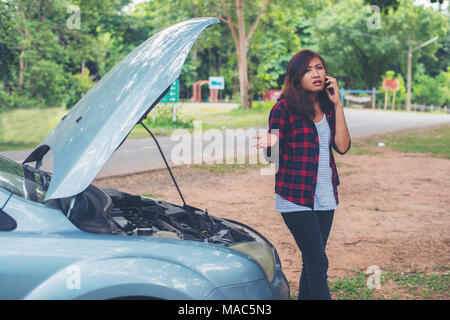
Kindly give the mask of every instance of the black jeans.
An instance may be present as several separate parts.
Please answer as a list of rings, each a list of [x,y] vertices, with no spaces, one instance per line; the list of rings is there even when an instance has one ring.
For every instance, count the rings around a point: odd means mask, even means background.
[[[302,270],[299,282],[299,287],[298,300],[327,300],[331,299],[327,279],[328,261],[325,249],[334,216],[334,210],[328,211],[310,211],[290,212],[282,213],[282,217],[293,236],[302,254],[302,262],[303,260]]]

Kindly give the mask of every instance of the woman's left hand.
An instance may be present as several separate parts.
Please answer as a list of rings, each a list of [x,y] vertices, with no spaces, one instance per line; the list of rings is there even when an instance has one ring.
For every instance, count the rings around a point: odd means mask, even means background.
[[[326,86],[326,91],[331,102],[336,106],[340,104],[341,102],[341,98],[339,93],[339,89],[337,84],[337,80],[334,78],[330,76],[326,76],[326,82],[330,82],[330,86]],[[329,88],[333,88],[334,89],[334,93],[332,96],[331,93],[330,95]]]

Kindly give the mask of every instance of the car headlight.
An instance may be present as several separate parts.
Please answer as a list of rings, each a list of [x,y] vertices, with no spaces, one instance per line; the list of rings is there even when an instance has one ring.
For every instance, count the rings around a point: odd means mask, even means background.
[[[275,255],[272,249],[269,245],[264,242],[251,241],[237,244],[228,247],[243,253],[251,257],[258,262],[259,265],[261,266],[265,273],[269,282],[272,282],[274,278],[276,270],[276,264]]]

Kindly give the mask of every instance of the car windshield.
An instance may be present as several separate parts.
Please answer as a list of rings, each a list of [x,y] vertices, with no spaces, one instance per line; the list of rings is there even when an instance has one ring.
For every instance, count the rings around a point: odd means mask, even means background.
[[[0,188],[4,189],[14,194],[23,198],[43,203],[48,186],[49,175],[41,171],[36,170],[26,166],[26,168],[22,167],[21,165],[0,156]]]

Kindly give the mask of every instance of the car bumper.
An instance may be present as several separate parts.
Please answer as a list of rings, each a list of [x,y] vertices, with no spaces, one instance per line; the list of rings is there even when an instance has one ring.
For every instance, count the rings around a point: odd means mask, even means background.
[[[269,283],[266,279],[257,280],[235,285],[220,287],[211,292],[206,298],[206,300],[289,300],[290,298],[289,291],[290,293],[288,281],[285,276],[281,271],[278,267],[273,282]]]

